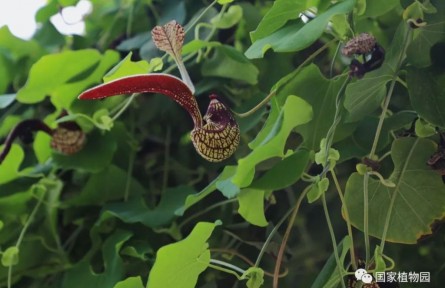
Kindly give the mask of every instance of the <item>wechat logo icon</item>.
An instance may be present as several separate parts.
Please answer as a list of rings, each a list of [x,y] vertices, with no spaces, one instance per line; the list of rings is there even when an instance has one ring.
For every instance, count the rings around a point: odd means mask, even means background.
[[[355,276],[357,280],[361,280],[363,283],[368,284],[372,282],[372,276],[370,274],[369,275],[365,269],[357,269],[355,272]]]

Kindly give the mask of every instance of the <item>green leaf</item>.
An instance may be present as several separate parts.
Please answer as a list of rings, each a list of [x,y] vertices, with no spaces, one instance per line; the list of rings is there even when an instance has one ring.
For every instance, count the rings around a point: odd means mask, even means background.
[[[380,252],[380,246],[378,245],[376,245],[374,252],[375,272],[382,272],[386,271],[386,264],[381,253]]]
[[[344,106],[349,112],[347,120],[351,122],[357,121],[374,112],[380,105],[386,94],[386,84],[393,79],[394,76],[399,73],[396,66],[399,61],[405,59],[406,55],[402,54],[404,49],[400,49],[405,41],[405,36],[407,33],[408,25],[402,21],[397,29],[389,50],[386,54],[383,65],[378,69],[367,74],[362,78],[353,83],[349,84],[346,89],[345,94]],[[407,37],[411,37],[409,32]]]
[[[167,225],[173,220],[175,216],[174,212],[182,206],[187,196],[195,192],[192,188],[184,186],[167,189],[161,199],[157,207],[153,209],[149,209],[145,202],[144,198],[140,196],[131,198],[130,201],[118,203],[111,203],[104,206],[104,213],[108,213],[120,219],[126,223],[141,223],[149,227],[155,228]],[[103,191],[107,191],[105,188]],[[121,191],[121,197],[122,195],[122,190]]]
[[[248,279],[246,284],[248,288],[257,288],[261,287],[264,282],[264,272],[261,268],[257,267],[251,267],[245,271],[242,276],[241,279]]]
[[[204,62],[202,66],[202,72],[203,76],[209,76],[220,77],[244,81],[252,85],[257,84],[259,71],[243,54],[231,46],[222,45],[220,46],[216,46],[213,57]]]
[[[224,14],[220,15],[219,14],[213,18],[212,17],[211,22],[216,28],[221,29],[227,29],[237,24],[242,19],[243,15],[243,11],[240,5],[233,5],[229,7],[229,9]]]
[[[76,288],[81,287],[86,288],[113,287],[124,275],[124,263],[119,254],[120,251],[123,245],[132,235],[132,233],[128,231],[118,230],[106,239],[102,246],[102,253],[104,262],[103,266],[105,270],[103,273],[97,274],[91,269],[88,257],[78,262],[64,274],[63,283],[63,288]]]
[[[117,283],[113,288],[144,288],[144,286],[142,280],[140,276],[136,276],[138,277],[130,277],[124,280]]]
[[[327,190],[329,187],[329,180],[328,178],[324,178],[311,185],[306,189],[310,189],[307,195],[308,203],[312,203],[319,199]]]
[[[365,16],[370,17],[377,17],[384,14],[388,13],[391,10],[398,6],[400,6],[400,1],[398,0],[367,0],[366,5],[366,9]]]
[[[436,134],[436,130],[434,126],[426,121],[420,118],[416,120],[415,125],[415,134],[419,137],[424,138],[432,136]]]
[[[131,192],[133,196],[141,195],[145,190],[137,181],[128,177],[127,172],[113,165],[110,165],[100,172],[91,175],[90,177],[79,194],[65,202],[65,205],[74,206],[102,205],[107,201],[124,198],[123,197],[125,193],[128,181],[131,181]],[[113,181],[109,181],[109,179],[113,179]],[[131,213],[134,211],[126,211]]]
[[[442,219],[445,203],[444,185],[440,175],[429,167],[426,162],[436,150],[436,144],[428,139],[418,138],[402,138],[394,141],[392,146],[391,153],[394,164],[394,170],[388,179],[397,185],[393,188],[385,186],[378,180],[370,178],[368,187],[369,207],[369,234],[378,238],[382,237],[383,229],[392,198],[394,198],[387,234],[386,240],[393,242],[415,244],[422,235],[431,234],[431,224],[437,219]],[[350,176],[346,185],[345,200],[348,209],[352,224],[363,232],[363,176],[355,173]]]
[[[17,265],[19,262],[19,248],[15,246],[13,246],[8,248],[3,252],[1,260],[2,265],[6,267]]]
[[[0,48],[3,48],[9,52],[14,60],[16,61],[22,58],[28,57],[32,57],[34,59],[38,58],[41,55],[42,51],[41,47],[33,40],[24,40],[17,37],[13,35],[10,31],[8,26],[4,26],[0,28]]]
[[[22,162],[24,158],[24,154],[23,150],[20,146],[16,144],[12,144],[11,148],[8,154],[4,160],[0,165],[0,184],[7,183],[20,177],[20,173],[19,170]],[[3,151],[4,145],[0,145],[0,151]]]
[[[87,141],[85,146],[79,152],[74,155],[67,156],[53,151],[53,159],[55,164],[60,167],[67,169],[77,169],[92,172],[99,172],[110,164],[117,147],[115,138],[111,132],[106,133],[102,136],[97,130],[87,135]]]
[[[16,94],[3,94],[5,95],[0,95],[0,109],[3,109],[7,107],[12,104],[15,100],[16,96]]]
[[[309,122],[312,118],[312,108],[306,101],[296,96],[290,95],[287,99],[281,111],[282,116],[282,120],[279,119],[275,124],[276,128],[272,130],[259,146],[254,149],[250,154],[245,157],[238,160],[238,167],[236,173],[231,180],[237,187],[247,187],[253,181],[255,170],[255,166],[259,163],[267,159],[274,157],[285,157],[285,152],[284,150],[287,138],[293,129],[298,126]]]
[[[311,150],[318,151],[321,140],[326,137],[327,133],[330,128],[335,116],[335,106],[337,93],[346,78],[340,77],[336,80],[329,80],[324,77],[319,69],[316,65],[312,64],[302,70],[297,74],[292,73],[284,77],[280,82],[285,82],[285,84],[280,86],[279,91],[276,97],[280,102],[284,100],[287,95],[294,93],[299,96],[312,106],[313,112],[313,120],[306,124],[296,128],[296,131],[303,136],[303,146]],[[337,128],[334,141],[338,141],[350,135],[355,127],[355,124],[347,124],[349,125],[340,124]]]
[[[132,53],[131,51],[128,55],[109,71],[103,78],[104,82],[106,83],[116,79],[132,75],[139,74],[147,74],[150,70],[150,65],[146,60],[142,60],[135,62],[131,61]]]
[[[186,210],[192,206],[206,197],[217,189],[217,183],[225,180],[233,176],[236,170],[236,166],[232,166],[228,165],[224,169],[214,180],[198,193],[187,196],[184,202],[184,205],[175,211],[175,215],[182,216]]]
[[[52,103],[58,108],[69,109],[71,104],[81,92],[93,84],[100,82],[103,74],[111,65],[118,61],[118,52],[108,51],[102,56],[97,50],[87,49],[85,50],[71,51],[67,51],[57,54],[47,55],[39,59],[32,67],[26,85],[17,92],[17,100],[26,104],[31,104],[43,101],[47,95],[50,95]]]
[[[253,188],[265,190],[278,190],[283,189],[290,186],[298,181],[305,170],[308,164],[310,153],[306,150],[298,150],[282,160],[276,164],[271,168],[263,175],[254,181],[250,186],[250,188]]]
[[[222,5],[230,3],[231,3],[235,0],[217,0],[218,4]]]
[[[210,237],[217,223],[199,222],[194,228],[188,237],[181,241],[161,247],[158,251],[155,263],[150,272],[147,288],[194,288],[197,282],[198,276],[209,266],[210,260],[210,253],[207,241]]]
[[[354,157],[361,158],[368,154],[372,146],[374,138],[374,132],[376,131],[379,120],[377,116],[367,116],[359,124],[353,134],[349,137],[336,144],[336,148],[340,151],[341,162]],[[376,152],[380,152],[390,144],[393,138],[391,133],[404,128],[409,129],[411,125],[417,116],[417,114],[413,111],[401,111],[386,118],[383,124],[380,137],[377,146]],[[369,132],[373,130],[373,134]]]
[[[354,0],[346,0],[332,6],[326,11],[316,16],[316,18],[305,24],[300,21],[294,23],[290,23],[272,34],[253,43],[245,53],[248,58],[262,58],[267,50],[271,49],[277,52],[290,52],[299,51],[310,46],[313,43],[322,35],[328,23],[333,16],[336,15],[349,13],[353,9],[355,2]]]
[[[15,115],[7,115],[0,124],[0,138],[5,137],[9,134],[9,133],[22,119],[22,117]]]
[[[221,45],[221,43],[216,41],[207,41],[196,39],[194,39],[183,46],[182,53],[182,55],[185,55],[196,52],[201,49],[205,48],[216,47]]]
[[[255,31],[251,32],[250,34],[252,42],[254,42],[271,34],[286,24],[286,22],[290,20],[297,19],[301,13],[310,8],[309,1],[280,0],[275,0],[273,5],[264,16]]]
[[[348,121],[352,122],[357,121],[376,110],[385,97],[387,92],[386,85],[392,79],[391,70],[385,66],[384,67],[366,74],[362,79],[348,85],[345,92],[344,106],[348,111]]]
[[[439,74],[431,69],[408,69],[407,82],[411,104],[418,114],[422,118],[434,125],[445,128],[445,86],[444,81],[445,77],[445,73]]]
[[[239,208],[238,211],[241,216],[247,221],[252,224],[257,226],[264,227],[268,225],[268,223],[265,217],[264,210],[264,197],[265,191],[256,189],[246,188],[248,189],[242,189],[240,193],[237,196],[239,204]]]

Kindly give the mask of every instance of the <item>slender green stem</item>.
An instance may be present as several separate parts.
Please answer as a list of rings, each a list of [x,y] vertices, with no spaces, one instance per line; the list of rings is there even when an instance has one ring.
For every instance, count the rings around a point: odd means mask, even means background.
[[[223,267],[211,264],[208,264],[208,267],[230,274],[234,276],[239,280],[242,280],[240,275],[234,271],[229,269],[223,268]]]
[[[254,107],[248,111],[243,113],[239,113],[235,112],[232,110],[232,113],[241,118],[243,118],[247,117],[251,115],[270,101],[270,99],[276,95],[275,91],[271,91],[263,100]]]
[[[254,266],[258,268],[260,264],[263,256],[267,248],[273,237],[281,226],[291,214],[294,209],[294,207],[291,207],[284,215],[274,227],[272,230],[269,234],[260,251],[258,255]]]
[[[364,191],[363,196],[364,197],[363,201],[364,205],[363,216],[364,234],[365,250],[365,266],[366,264],[365,270],[366,268],[367,270],[370,257],[370,247],[369,226],[369,202],[368,204],[369,199],[368,197],[369,195],[368,190],[369,178],[369,174],[365,173],[364,177],[363,186]]]
[[[324,169],[320,175],[322,177],[320,178],[325,177],[326,173],[330,171],[331,169],[328,158],[329,156],[329,149],[331,148],[335,134],[336,129],[341,120],[341,117],[342,105],[341,105],[345,89],[348,84],[352,79],[351,77],[347,77],[343,83],[336,96],[336,108],[334,117],[333,122],[330,127],[327,133],[326,140],[326,147],[325,145],[326,157],[325,162]]]
[[[126,31],[126,36],[127,38],[130,37],[132,28],[132,25],[134,17],[134,5],[135,7],[134,0],[130,5],[129,13],[127,22]]]
[[[43,199],[43,195],[38,201],[36,205],[33,209],[24,226],[23,227],[16,243],[16,247],[19,248],[22,242],[26,232],[30,225],[34,219],[37,212],[42,203]],[[12,275],[13,265],[12,265],[8,267],[8,272],[7,287],[10,288],[12,287]]]
[[[124,106],[112,117],[113,122],[114,121],[122,115],[132,102],[139,93],[133,93],[130,97],[126,102]]]
[[[208,11],[210,9],[215,5],[217,4],[217,0],[215,0],[200,13],[198,17],[197,17],[189,24],[187,26],[185,30],[186,34]]]
[[[178,225],[178,230],[181,230],[181,228],[194,219],[214,209],[227,204],[236,202],[238,200],[235,198],[231,199],[229,199],[219,202],[207,207],[204,209],[192,215],[187,218],[182,222]]]
[[[338,42],[336,50],[334,54],[334,56],[331,62],[330,69],[330,78],[332,78],[333,74],[334,64],[335,66],[335,61],[339,53],[341,45],[341,42]]]
[[[271,98],[275,96],[277,93],[278,88],[276,88],[271,91],[263,100],[254,107],[248,111],[243,113],[238,113],[234,111],[231,112],[235,114],[235,115],[241,118],[244,118],[249,116],[256,112],[256,111],[269,102]],[[329,47],[336,39],[334,39],[326,43],[321,47],[318,49],[303,61],[296,69],[293,75],[297,75],[301,69],[307,65],[309,63],[317,56]]]
[[[340,276],[341,282],[343,288],[346,288],[343,277],[343,266],[341,262],[340,261],[339,255],[337,247],[337,242],[335,238],[335,234],[330,217],[326,200],[325,193],[323,193],[321,197],[323,206],[323,208],[327,223],[333,247],[335,260],[336,260],[338,271]]]
[[[386,96],[382,110],[377,127],[374,139],[371,150],[369,154],[369,158],[373,159],[375,154],[385,118],[388,110],[389,105],[398,76],[399,71],[402,64],[405,53],[410,41],[409,40],[409,34],[412,32],[409,26],[403,40],[402,50],[399,56],[390,85],[390,87]],[[366,266],[368,263],[370,253],[368,224],[369,206],[368,200],[369,200],[368,190],[369,178],[370,176],[368,172],[364,176],[364,221],[364,231],[366,254]],[[387,230],[389,226],[389,221],[392,211],[393,200],[395,199],[396,192],[394,192],[390,205],[388,209],[387,216],[383,230],[380,248],[381,254],[383,254],[383,249],[385,242]]]
[[[345,201],[343,192],[340,185],[334,169],[329,170],[333,179],[343,207],[344,217],[346,221],[347,226],[348,234],[351,240],[350,256],[352,265],[354,270],[356,270],[358,266],[357,265],[354,247],[355,247],[354,244],[351,221],[350,218],[348,208]]]
[[[222,266],[224,266],[230,269],[238,272],[242,274],[246,273],[244,272],[246,271],[242,269],[235,265],[219,260],[214,259],[210,259],[210,263]]]

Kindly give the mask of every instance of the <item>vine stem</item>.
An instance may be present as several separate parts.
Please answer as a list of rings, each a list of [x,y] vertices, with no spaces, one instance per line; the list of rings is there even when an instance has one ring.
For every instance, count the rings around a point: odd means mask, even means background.
[[[410,42],[409,39],[409,35],[412,31],[408,25],[406,33],[403,40],[402,50],[397,61],[393,76],[390,85],[390,87],[387,93],[383,107],[379,120],[371,150],[369,154],[369,158],[373,159],[375,154],[382,129],[385,118],[393,92],[396,83],[398,78],[398,74],[403,61],[404,56],[407,48]],[[369,207],[368,199],[368,194],[369,173],[364,174],[364,228],[365,246],[366,252],[365,252],[368,256],[366,260],[366,265],[368,265],[369,255],[370,255],[368,223]],[[394,192],[389,206],[381,240],[380,251],[383,255],[383,248],[385,243],[386,235],[389,225],[389,219],[392,213],[392,209],[396,193]],[[366,246],[367,241],[369,246]]]
[[[25,234],[31,223],[34,219],[37,212],[43,201],[43,196],[39,198],[37,203],[23,227],[15,246],[18,249],[22,242]],[[12,287],[12,271],[13,265],[8,266],[8,274],[7,287],[10,288]]]
[[[248,111],[243,113],[238,113],[232,110],[232,113],[238,117],[243,118],[250,116],[263,106],[268,103],[270,99],[276,95],[279,88],[280,87],[276,87],[272,89],[272,90],[263,100],[254,107]],[[294,73],[294,76],[298,74],[302,69],[305,66],[310,62],[317,56],[329,47],[334,41],[338,40],[334,38],[330,41],[327,42],[321,47],[314,52],[301,63],[296,69]],[[286,84],[287,82],[280,85],[282,86]]]
[[[188,223],[192,220],[212,210],[221,206],[223,206],[230,203],[236,202],[238,200],[235,198],[231,199],[228,199],[214,204],[192,215],[187,218],[181,223],[178,226],[178,230],[180,230],[184,225]]]
[[[294,223],[300,207],[303,200],[309,191],[309,189],[305,189],[300,195],[295,204],[293,209],[289,211],[292,211],[287,228],[282,241],[280,247],[277,257],[275,268],[274,270],[273,285],[274,288],[278,288],[278,284],[279,274],[281,264],[287,242]]]
[[[238,273],[244,274],[246,271],[240,268],[239,267],[229,263],[219,260],[214,259],[210,259],[210,263],[226,267],[235,271],[240,272]]]
[[[358,268],[355,255],[353,235],[352,231],[352,227],[348,209],[345,202],[344,195],[342,190],[335,172],[334,169],[331,169],[331,175],[332,177],[341,201],[342,203],[344,213],[344,217],[346,221],[347,226],[348,234],[351,240],[350,256],[352,265],[354,270]]]
[[[335,236],[335,234],[330,217],[326,200],[325,193],[322,193],[321,199],[322,199],[323,208],[327,223],[333,247],[335,260],[336,260],[338,271],[340,276],[341,282],[343,288],[346,288],[343,277],[342,264],[340,261],[339,255],[337,247],[337,242]]]

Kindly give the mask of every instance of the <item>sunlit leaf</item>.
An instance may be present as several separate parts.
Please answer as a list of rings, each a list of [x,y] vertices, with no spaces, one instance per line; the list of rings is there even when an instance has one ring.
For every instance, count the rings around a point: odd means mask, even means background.
[[[250,154],[243,158],[238,160],[238,166],[236,174],[231,181],[239,187],[247,187],[252,182],[255,171],[255,166],[262,161],[274,157],[284,157],[286,152],[284,149],[288,136],[295,127],[309,122],[312,118],[312,108],[307,102],[300,98],[292,95],[287,98],[281,112],[282,116],[278,119],[270,133],[263,141],[260,145],[253,150]]]
[[[22,148],[18,144],[13,144],[8,154],[4,160],[0,165],[0,184],[8,183],[9,182],[20,177],[19,169],[22,162],[24,158],[24,153]],[[0,151],[3,151],[5,145],[0,145]]]
[[[72,51],[67,51],[57,54],[48,55],[41,58],[32,66],[27,83],[17,94],[17,100],[22,103],[31,104],[43,101],[47,95],[50,95],[51,101],[56,107],[61,108],[69,109],[71,104],[81,92],[93,84],[100,82],[104,73],[110,66],[118,61],[118,54],[113,51],[108,51],[101,55],[97,50],[88,49],[84,50]]]
[[[263,227],[268,225],[268,223],[265,217],[264,212],[264,197],[265,191],[263,190],[253,189],[247,188],[242,190],[237,196],[239,204],[238,212],[245,220],[254,225]]]
[[[210,253],[207,242],[217,224],[204,222],[199,222],[188,236],[184,240],[162,247],[158,250],[156,260],[154,265],[150,272],[147,288],[175,288],[179,287],[186,288],[194,288],[197,282],[198,277],[208,266],[210,262]]]
[[[137,277],[130,277],[124,280],[117,283],[113,288],[144,288],[141,277],[139,276]]]

